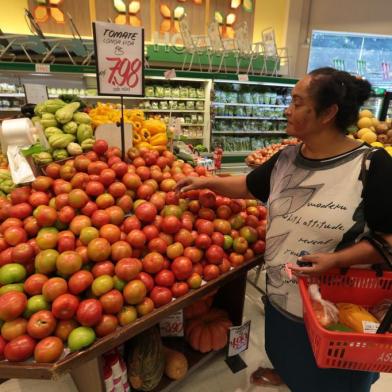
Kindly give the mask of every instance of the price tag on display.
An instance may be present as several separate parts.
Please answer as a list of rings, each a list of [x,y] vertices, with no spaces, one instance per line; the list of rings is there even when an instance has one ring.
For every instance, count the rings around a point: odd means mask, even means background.
[[[35,65],[35,72],[42,73],[50,73],[50,64],[44,64],[38,63],[36,64]]]
[[[24,89],[26,98],[26,102],[30,104],[37,104],[45,101],[48,99],[48,95],[47,88],[45,85],[35,84],[25,84],[23,85]]]
[[[251,322],[250,320],[240,326],[236,326],[229,328],[229,336],[228,353],[228,357],[232,357],[248,349],[250,333],[250,326]]]
[[[164,72],[164,74],[165,78],[168,79],[172,79],[176,78],[176,73],[175,69],[171,69]]]
[[[183,310],[174,313],[170,315],[160,322],[160,333],[162,337],[183,337],[184,335]]]
[[[94,22],[93,26],[97,73],[98,93],[102,95],[144,96],[144,29],[142,28],[103,22]]]
[[[239,74],[238,76],[238,80],[240,81],[247,82],[249,81],[249,76],[246,74]]]

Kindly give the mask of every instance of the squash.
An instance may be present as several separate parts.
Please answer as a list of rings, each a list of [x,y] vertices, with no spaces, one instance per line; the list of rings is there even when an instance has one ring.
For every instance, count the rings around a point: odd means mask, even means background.
[[[198,317],[203,315],[207,313],[210,309],[211,308],[215,292],[212,294],[210,294],[197,301],[196,301],[184,309],[184,315],[185,319],[190,319]]]
[[[217,351],[225,347],[228,339],[227,335],[228,329],[232,324],[228,317],[227,313],[224,310],[212,308],[209,312],[187,321],[185,328],[185,338],[194,350],[204,353],[211,351]]]
[[[159,330],[156,326],[138,335],[130,341],[129,352],[127,357],[128,377],[131,385],[133,389],[143,391],[151,391],[158,385],[163,375],[165,363],[164,353]]]
[[[186,374],[188,370],[188,363],[187,359],[183,353],[174,350],[166,347],[164,347],[165,361],[165,375],[169,378],[173,380],[179,380],[183,378]]]

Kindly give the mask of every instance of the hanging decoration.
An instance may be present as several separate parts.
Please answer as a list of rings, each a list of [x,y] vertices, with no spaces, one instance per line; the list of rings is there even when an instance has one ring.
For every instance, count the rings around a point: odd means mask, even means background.
[[[254,0],[230,0],[230,8],[233,9],[238,9],[241,5],[242,3],[242,8],[247,12],[253,12],[254,8]]]
[[[47,22],[51,18],[57,23],[61,24],[65,22],[64,14],[59,7],[63,2],[63,0],[36,0],[37,5],[34,10],[34,16],[38,23],[43,23]]]
[[[160,13],[163,19],[160,26],[160,32],[163,33],[169,32],[176,33],[180,32],[179,25],[179,21],[185,14],[185,7],[178,5],[172,11],[167,3],[161,3],[160,8]],[[193,0],[193,3],[197,5],[202,5],[203,0]],[[180,3],[184,3],[188,0],[176,0]]]
[[[228,13],[230,14],[224,16],[221,11],[215,11],[214,16],[215,21],[220,25],[221,34],[223,38],[234,38],[235,33],[233,25],[234,25],[237,19],[237,15],[234,13]]]
[[[140,11],[141,7],[140,1],[136,0],[130,1],[128,7],[128,16],[127,13],[127,5],[128,1],[124,0],[113,0],[114,7],[119,14],[115,19],[115,24],[129,24],[135,27],[139,27],[143,24],[139,15],[138,15]],[[127,17],[129,17],[129,22],[127,21]]]

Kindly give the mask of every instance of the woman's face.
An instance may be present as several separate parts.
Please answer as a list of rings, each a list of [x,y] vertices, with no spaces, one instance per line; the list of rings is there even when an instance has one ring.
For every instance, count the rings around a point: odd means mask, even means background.
[[[311,133],[317,132],[321,124],[315,110],[314,102],[309,95],[309,85],[311,80],[311,76],[306,76],[297,83],[292,91],[292,102],[285,111],[285,114],[287,118],[287,128],[286,130],[288,135],[302,139]]]

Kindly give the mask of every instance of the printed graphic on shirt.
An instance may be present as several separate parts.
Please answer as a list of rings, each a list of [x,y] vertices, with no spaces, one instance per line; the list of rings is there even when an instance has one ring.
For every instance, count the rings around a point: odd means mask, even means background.
[[[360,177],[363,153],[368,147],[362,147],[340,157],[322,161],[307,160],[298,154],[299,147],[284,149],[273,169],[271,177],[270,194],[268,202],[268,225],[265,258],[267,269],[267,288],[270,299],[273,303],[291,314],[302,317],[302,304],[296,279],[287,277],[284,267],[287,262],[295,263],[302,250],[311,254],[319,252],[332,252],[353,242],[366,230],[363,209],[362,191],[363,187]]]

